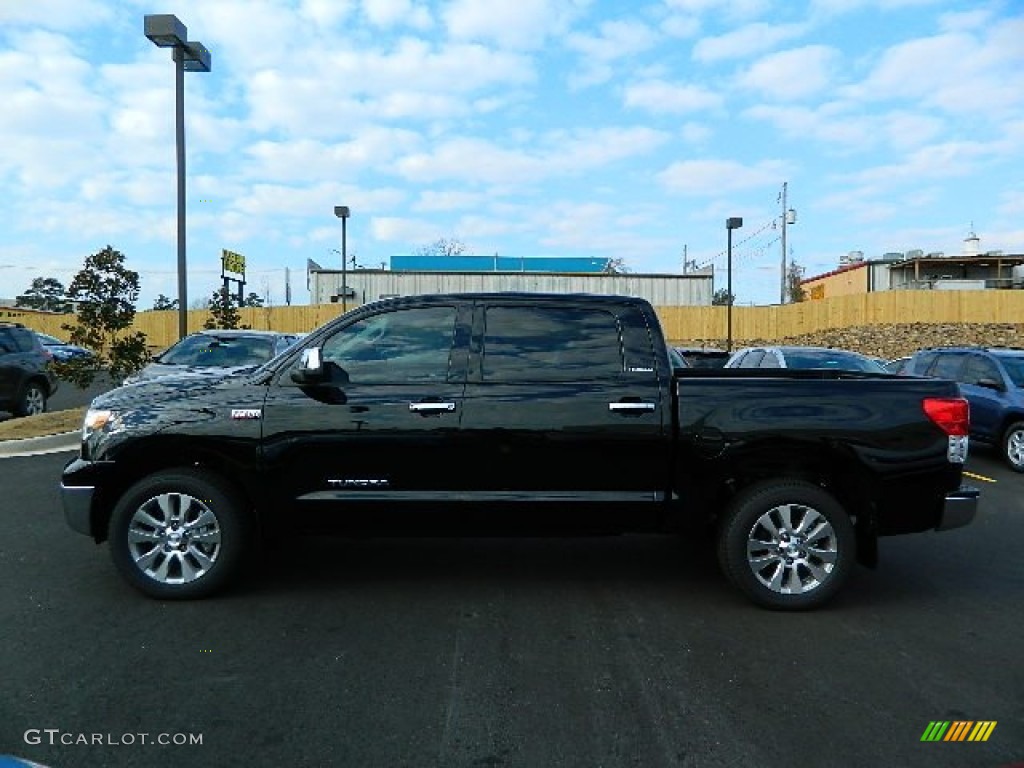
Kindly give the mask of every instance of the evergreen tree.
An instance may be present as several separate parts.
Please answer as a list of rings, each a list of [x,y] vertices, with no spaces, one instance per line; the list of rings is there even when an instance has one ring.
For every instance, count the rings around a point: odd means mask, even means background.
[[[54,364],[60,376],[82,388],[88,387],[99,371],[106,371],[118,382],[141,369],[149,360],[145,333],[131,330],[135,318],[140,286],[138,273],[125,267],[123,254],[109,246],[87,257],[83,269],[76,274],[67,291],[67,297],[79,303],[74,323],[63,324],[62,328],[69,332],[69,342],[85,347],[95,353],[90,357],[75,357],[63,362]]]

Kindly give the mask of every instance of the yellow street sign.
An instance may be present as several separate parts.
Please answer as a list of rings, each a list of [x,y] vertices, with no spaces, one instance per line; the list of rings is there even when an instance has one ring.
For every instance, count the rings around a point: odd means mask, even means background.
[[[240,274],[245,274],[245,257],[238,253],[226,249],[222,249],[222,265],[224,271]]]

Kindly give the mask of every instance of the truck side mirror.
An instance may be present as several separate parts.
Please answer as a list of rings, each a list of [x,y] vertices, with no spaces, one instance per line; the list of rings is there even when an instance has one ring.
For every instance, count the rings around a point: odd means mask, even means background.
[[[307,386],[325,382],[326,374],[323,363],[321,350],[318,346],[306,349],[302,353],[300,367],[291,372],[292,381],[303,386]]]

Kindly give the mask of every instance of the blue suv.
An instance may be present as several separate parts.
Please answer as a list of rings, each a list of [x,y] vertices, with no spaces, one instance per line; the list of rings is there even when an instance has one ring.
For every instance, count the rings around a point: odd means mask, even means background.
[[[1024,473],[1024,349],[995,347],[947,347],[922,350],[913,355],[908,373],[953,380],[959,383],[962,393],[970,403],[970,438],[997,448],[1006,463],[1013,471]]]

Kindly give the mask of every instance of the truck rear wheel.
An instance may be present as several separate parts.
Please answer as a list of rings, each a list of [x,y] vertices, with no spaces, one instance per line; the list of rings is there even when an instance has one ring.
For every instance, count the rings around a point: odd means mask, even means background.
[[[847,580],[855,564],[855,531],[849,516],[833,496],[818,486],[802,481],[782,480],[759,483],[741,491],[729,506],[721,522],[718,534],[718,556],[721,568],[732,583],[754,602],[767,608],[787,610],[805,610],[817,607],[829,600]]]
[[[162,599],[194,599],[206,597],[223,588],[240,570],[249,534],[240,497],[222,481],[210,473],[188,469],[177,469],[157,473],[141,480],[127,490],[115,507],[111,516],[108,534],[113,562],[124,578],[133,586],[151,597]]]

